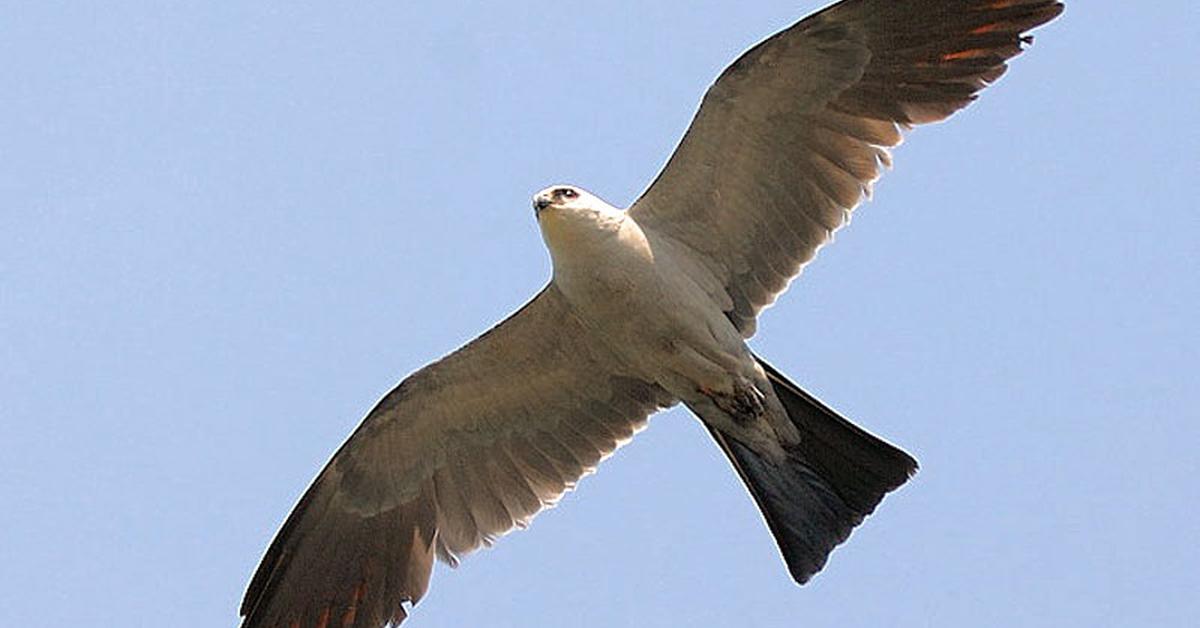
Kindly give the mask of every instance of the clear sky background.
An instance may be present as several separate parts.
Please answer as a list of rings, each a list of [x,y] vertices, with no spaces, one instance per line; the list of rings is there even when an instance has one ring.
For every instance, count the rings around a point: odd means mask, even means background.
[[[817,1],[554,2],[281,4],[5,2],[0,29],[0,625],[233,627],[240,595],[269,540],[311,478],[374,402],[406,374],[456,347],[518,307],[546,281],[550,266],[529,207],[530,194],[553,182],[575,182],[622,207],[635,199],[674,148],[707,85],[741,50],[821,6]],[[912,132],[871,201],[762,320],[754,348],[844,414],[916,455],[923,469],[843,545],[809,587],[793,586],[751,501],[697,422],[683,411],[665,412],[556,508],[453,570],[440,565],[411,626],[1200,626],[1200,384],[1200,224],[1195,187],[1200,168],[1200,20],[1194,2],[1078,0],[977,104],[947,123]]]

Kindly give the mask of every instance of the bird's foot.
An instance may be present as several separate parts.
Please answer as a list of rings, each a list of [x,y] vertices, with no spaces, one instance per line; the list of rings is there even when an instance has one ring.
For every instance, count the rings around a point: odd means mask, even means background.
[[[736,381],[731,392],[716,391],[706,387],[700,387],[699,392],[710,399],[720,409],[739,423],[745,425],[753,422],[765,413],[765,397],[758,389],[748,382]]]

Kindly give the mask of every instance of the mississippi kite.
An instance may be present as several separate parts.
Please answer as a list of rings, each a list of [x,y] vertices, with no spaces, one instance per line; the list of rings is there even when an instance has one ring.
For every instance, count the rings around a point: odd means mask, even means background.
[[[746,347],[758,314],[778,296],[870,190],[905,128],[943,120],[972,101],[1030,41],[1025,32],[1058,16],[1063,4],[1052,0],[844,0],[751,47],[711,87],[684,138],[660,175],[626,212],[572,185],[551,186],[534,197],[537,221],[553,261],[553,278],[541,292],[509,318],[454,353],[412,374],[382,399],[328,463],[283,524],[251,580],[241,608],[245,628],[376,627],[399,622],[426,591],[435,557],[453,565],[464,555],[527,523],[644,426],[650,413],[682,402],[701,420],[744,482],[765,520],[795,581],[802,584],[822,568],[830,551],[918,468],[912,457],[855,426],[789,381]]]

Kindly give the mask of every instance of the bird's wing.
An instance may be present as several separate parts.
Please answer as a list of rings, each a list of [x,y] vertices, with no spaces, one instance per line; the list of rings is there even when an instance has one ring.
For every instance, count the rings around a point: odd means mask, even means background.
[[[615,359],[591,339],[552,284],[511,317],[454,353],[412,375],[382,399],[314,481],[279,531],[250,583],[241,608],[245,628],[350,626],[375,628],[405,618],[404,602],[416,602],[425,592],[435,555],[450,563],[516,526],[525,524],[642,427],[651,411],[675,402],[657,387],[623,375]]]
[[[1009,59],[1031,40],[1023,33],[1056,17],[1064,7],[1054,0],[846,0],[810,16],[750,49],[726,69],[706,94],[692,124],[662,172],[629,212],[643,227],[678,245],[743,336],[753,335],[757,314],[780,294],[869,191],[882,166],[890,164],[889,148],[900,143],[902,128],[942,120],[971,102],[981,89],[1001,76]]]

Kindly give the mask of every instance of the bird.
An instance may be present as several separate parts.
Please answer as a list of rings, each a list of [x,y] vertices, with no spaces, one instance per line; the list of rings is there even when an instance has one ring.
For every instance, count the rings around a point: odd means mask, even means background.
[[[1033,40],[1027,32],[1059,16],[1065,7],[1055,0],[841,0],[802,19],[743,52],[710,86],[681,141],[657,177],[628,209],[616,208],[576,185],[552,185],[533,198],[534,215],[552,262],[552,276],[544,288],[516,312],[460,349],[410,374],[381,399],[328,462],[284,521],[248,584],[240,609],[243,628],[377,627],[401,623],[426,593],[435,560],[449,564],[528,523],[645,426],[652,413],[682,403],[699,419],[739,476],[773,537],[792,580],[801,585],[823,568],[829,555],[890,493],[911,478],[919,465],[909,454],[861,429],[783,375],[746,345],[764,308],[770,306],[863,201],[910,127],[944,120],[976,99]]]

